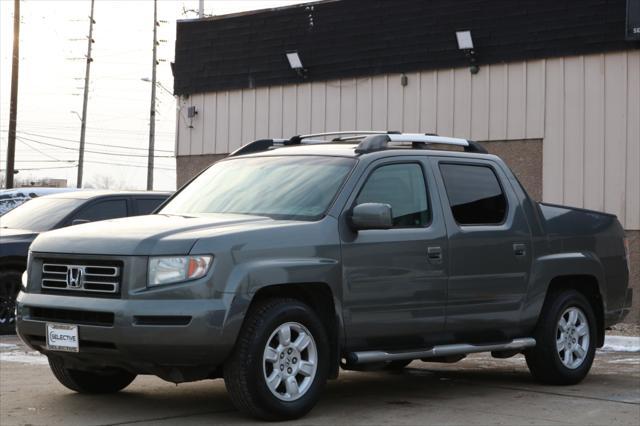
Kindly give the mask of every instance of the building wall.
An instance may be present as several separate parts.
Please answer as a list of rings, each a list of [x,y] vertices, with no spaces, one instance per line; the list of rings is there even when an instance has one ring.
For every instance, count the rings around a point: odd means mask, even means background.
[[[490,151],[502,156],[516,173],[533,197],[540,200],[614,213],[624,226],[631,243],[631,284],[640,295],[640,50],[617,52],[482,66],[478,74],[472,76],[466,68],[407,73],[408,85],[401,86],[401,74],[396,74],[198,94],[180,100],[177,128],[178,183],[184,182],[205,165],[255,139],[289,137],[296,134],[340,130],[399,130],[407,132],[431,132],[483,141]],[[636,297],[632,319],[640,322],[640,297]],[[195,106],[198,113],[192,120],[186,117],[186,106]]]
[[[407,86],[401,86],[401,74],[199,94],[180,100],[177,147],[177,156],[227,153],[256,138],[287,137],[300,133],[357,129],[401,130],[408,132],[432,132],[483,141],[543,139],[543,200],[616,213],[627,229],[640,230],[640,123],[640,51],[621,52],[482,66],[479,74],[473,75],[465,68],[409,73]],[[186,117],[186,106],[195,106],[198,113],[193,120]]]

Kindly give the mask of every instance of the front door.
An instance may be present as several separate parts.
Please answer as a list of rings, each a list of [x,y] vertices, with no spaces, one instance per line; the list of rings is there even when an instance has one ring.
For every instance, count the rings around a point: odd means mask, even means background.
[[[350,350],[375,349],[413,349],[427,346],[430,339],[436,339],[443,330],[445,311],[447,278],[446,269],[447,239],[437,193],[428,189],[432,180],[428,163],[387,159],[371,164],[363,175],[343,214],[347,214],[354,205],[367,202],[386,203],[392,206],[393,228],[385,230],[363,230],[355,232],[346,226],[341,229],[344,291],[343,304],[345,331]]]

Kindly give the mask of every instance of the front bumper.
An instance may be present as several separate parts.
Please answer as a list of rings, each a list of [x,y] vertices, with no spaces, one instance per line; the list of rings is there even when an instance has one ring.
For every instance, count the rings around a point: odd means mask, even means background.
[[[59,356],[70,362],[89,367],[119,367],[141,374],[153,374],[166,377],[191,368],[213,370],[225,360],[233,346],[233,341],[223,333],[229,307],[227,299],[183,300],[143,300],[76,297],[31,293],[20,293],[17,303],[17,331],[22,340],[32,348],[50,356]],[[79,352],[75,353],[49,351],[46,347],[46,322],[74,324],[78,326]],[[184,381],[174,376],[171,381]]]

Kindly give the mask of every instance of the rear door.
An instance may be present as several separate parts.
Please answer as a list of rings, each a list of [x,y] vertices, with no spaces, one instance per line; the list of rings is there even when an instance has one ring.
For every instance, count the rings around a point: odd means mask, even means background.
[[[444,215],[449,237],[449,278],[446,317],[446,331],[457,341],[489,341],[505,339],[517,333],[521,310],[526,293],[531,263],[530,230],[524,213],[500,165],[492,160],[435,157],[431,159],[443,204]]]
[[[341,228],[343,272],[343,317],[350,351],[370,348],[387,349],[417,348],[426,346],[443,332],[446,296],[446,234],[437,193],[428,189],[432,186],[432,176],[426,161],[400,160],[396,157],[375,162],[367,168],[342,215],[348,215],[351,208],[359,203],[374,202],[391,204],[394,226],[385,230],[362,230],[355,232],[345,225]]]

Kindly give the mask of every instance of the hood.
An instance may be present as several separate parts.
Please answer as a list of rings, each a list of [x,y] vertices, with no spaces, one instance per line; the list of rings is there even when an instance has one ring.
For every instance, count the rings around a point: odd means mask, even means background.
[[[188,254],[195,243],[200,238],[218,235],[254,227],[259,224],[273,223],[272,219],[264,217],[227,214],[215,214],[203,216],[184,216],[156,214],[155,215],[139,216],[77,225],[43,233],[30,245],[33,252],[41,252],[75,254],[135,255],[171,255]]]
[[[7,240],[22,240],[33,239],[39,233],[31,230],[20,229],[4,228],[0,228],[0,239],[4,242]]]

